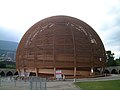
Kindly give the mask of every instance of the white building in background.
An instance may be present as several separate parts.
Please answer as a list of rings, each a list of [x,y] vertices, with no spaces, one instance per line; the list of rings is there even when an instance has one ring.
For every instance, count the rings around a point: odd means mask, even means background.
[[[6,61],[14,61],[15,63],[15,58],[16,52],[14,51],[8,51],[6,54]]]

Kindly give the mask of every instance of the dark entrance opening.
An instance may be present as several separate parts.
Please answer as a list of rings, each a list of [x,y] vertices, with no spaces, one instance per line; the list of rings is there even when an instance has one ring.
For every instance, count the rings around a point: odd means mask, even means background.
[[[9,72],[7,72],[6,76],[13,76],[13,74],[10,70]]]
[[[36,76],[36,73],[32,72],[30,72],[29,76]]]
[[[111,73],[109,71],[105,69],[104,73],[109,74]]]
[[[18,75],[18,71],[14,73],[14,75]]]
[[[4,77],[5,75],[5,73],[3,71],[0,73],[1,77]]]
[[[111,72],[111,74],[118,74],[118,73],[114,68]]]

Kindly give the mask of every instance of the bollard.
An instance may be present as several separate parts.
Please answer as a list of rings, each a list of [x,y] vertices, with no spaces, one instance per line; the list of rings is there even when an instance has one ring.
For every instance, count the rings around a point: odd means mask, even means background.
[[[37,90],[37,80],[36,82],[36,90]]]
[[[47,84],[46,86],[47,80],[45,78],[45,90],[47,90]]]
[[[30,83],[30,90],[32,90],[33,86],[32,88],[33,84],[31,80]]]
[[[40,88],[39,86],[40,90],[42,90],[41,83],[41,81],[39,81]]]
[[[76,82],[76,78],[74,78],[74,82]]]
[[[16,79],[14,79],[14,82],[16,88]]]
[[[1,79],[1,75],[0,78],[0,88],[1,86],[1,82],[2,84]]]

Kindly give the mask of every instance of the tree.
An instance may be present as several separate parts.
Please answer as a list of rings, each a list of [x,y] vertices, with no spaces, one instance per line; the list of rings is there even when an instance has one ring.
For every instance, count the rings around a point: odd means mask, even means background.
[[[117,66],[117,64],[115,60],[114,59],[114,53],[113,53],[109,50],[110,51],[106,51],[107,61],[107,66]]]
[[[6,64],[4,62],[0,62],[0,68],[6,68]]]
[[[120,57],[116,59],[117,66],[120,66]]]

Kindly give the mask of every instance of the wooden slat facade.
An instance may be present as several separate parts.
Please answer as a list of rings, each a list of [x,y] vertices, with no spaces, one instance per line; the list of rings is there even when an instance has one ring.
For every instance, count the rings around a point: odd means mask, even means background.
[[[24,71],[30,71],[36,72],[36,75],[43,74],[41,73],[47,74],[50,72],[54,77],[55,72],[54,71],[58,69],[63,69],[63,75],[64,73],[67,77],[67,72],[69,77],[70,73],[75,77],[78,76],[85,75],[86,71],[86,76],[89,76],[91,72],[91,68],[104,68],[106,63],[106,59],[105,50],[102,42],[100,38],[94,30],[88,25],[84,22],[75,18],[66,16],[53,16],[55,17],[50,17],[42,20],[32,26],[24,35],[20,42],[17,50],[16,59],[16,66],[20,73],[24,68]],[[89,68],[89,69],[85,71],[80,68]]]

